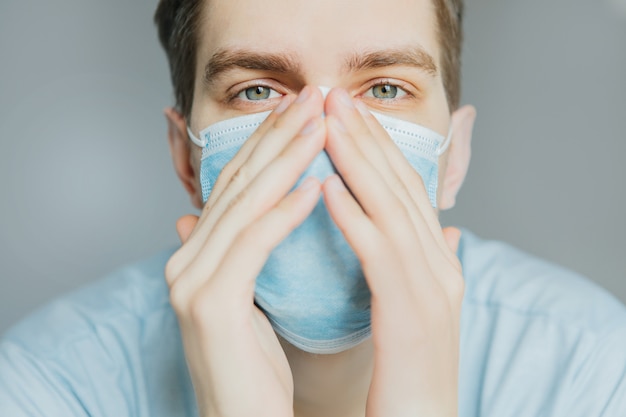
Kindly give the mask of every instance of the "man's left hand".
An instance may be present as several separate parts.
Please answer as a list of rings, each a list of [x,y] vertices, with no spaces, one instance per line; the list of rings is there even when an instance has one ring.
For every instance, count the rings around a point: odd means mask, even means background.
[[[442,229],[435,210],[431,205],[420,175],[413,169],[381,125],[360,102],[355,103],[343,89],[333,89],[326,102],[327,143],[325,148],[344,181],[337,175],[328,178],[323,185],[324,198],[330,214],[359,258],[372,295],[371,311],[374,351],[374,370],[367,403],[367,417],[398,416],[456,416],[458,403],[458,373],[461,306],[464,290],[461,265],[456,255],[460,234],[457,228]]]

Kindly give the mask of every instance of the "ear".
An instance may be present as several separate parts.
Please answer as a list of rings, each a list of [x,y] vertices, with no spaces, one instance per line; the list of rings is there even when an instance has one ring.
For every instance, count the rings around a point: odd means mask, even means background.
[[[473,106],[467,105],[460,108],[453,113],[451,122],[452,128],[452,138],[447,153],[447,160],[444,166],[443,178],[439,206],[440,210],[446,210],[452,208],[456,202],[456,197],[462,185],[468,171],[471,155],[471,141],[474,124],[476,117],[476,110]]]
[[[175,170],[179,178],[185,189],[189,194],[193,205],[197,208],[202,209],[202,195],[197,174],[197,163],[194,163],[194,154],[191,148],[191,143],[187,131],[187,125],[186,120],[183,115],[173,108],[166,108],[164,112],[168,125],[168,136],[170,151]]]

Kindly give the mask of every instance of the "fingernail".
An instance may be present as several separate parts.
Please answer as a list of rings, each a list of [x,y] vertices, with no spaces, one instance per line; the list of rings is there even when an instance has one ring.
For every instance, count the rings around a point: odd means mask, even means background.
[[[308,191],[312,189],[316,184],[316,180],[311,177],[307,177],[301,184],[298,189],[301,191]]]
[[[297,103],[301,103],[305,101],[310,95],[310,90],[307,85],[307,87],[304,87],[301,91],[295,102]]]
[[[342,191],[345,190],[345,186],[344,186],[343,182],[337,174],[333,174],[332,176],[327,179],[328,185],[331,189],[338,191]]]
[[[304,136],[308,135],[312,133],[316,130],[318,126],[318,122],[317,118],[316,118],[309,121],[300,132],[301,135]]]
[[[348,94],[345,90],[341,89],[336,93],[340,96],[338,97],[340,104],[341,104],[349,108],[354,108],[354,104],[351,97]]]
[[[289,100],[288,96],[285,96],[274,110],[274,113],[279,114],[283,112],[288,108],[290,103],[290,98]]]

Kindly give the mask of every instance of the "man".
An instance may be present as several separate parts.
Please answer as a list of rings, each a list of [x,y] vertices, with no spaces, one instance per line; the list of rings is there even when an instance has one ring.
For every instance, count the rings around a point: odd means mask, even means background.
[[[171,416],[175,415],[230,416],[266,415],[327,416],[435,415],[486,416],[526,415],[615,416],[626,413],[626,314],[623,306],[587,281],[498,243],[482,241],[467,231],[440,228],[435,210],[451,208],[467,171],[474,109],[459,106],[460,2],[435,0],[338,2],[330,1],[240,0],[161,1],[155,17],[170,63],[178,108],[166,110],[169,141],[175,169],[201,215],[182,217],[177,226],[183,245],[176,253],[167,252],[49,306],[7,334],[0,349],[0,416]],[[361,288],[368,289],[365,322],[358,321],[363,310]],[[339,291],[342,296],[329,305],[323,303]],[[294,284],[287,296],[270,298]],[[309,311],[313,324],[301,327]],[[329,236],[328,245],[314,246]],[[302,265],[313,258],[315,268]]]

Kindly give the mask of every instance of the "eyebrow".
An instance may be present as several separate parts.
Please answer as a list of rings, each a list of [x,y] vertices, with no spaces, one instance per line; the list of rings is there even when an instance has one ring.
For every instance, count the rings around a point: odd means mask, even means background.
[[[226,73],[237,68],[287,74],[296,74],[300,72],[301,68],[299,55],[292,52],[284,52],[278,53],[257,51],[246,49],[219,49],[211,56],[204,69],[204,82],[210,85]],[[433,76],[437,75],[438,69],[432,56],[420,46],[363,51],[350,54],[344,62],[344,70],[348,72],[357,72],[365,70],[400,65],[415,67]]]
[[[420,46],[404,48],[397,48],[367,51],[358,53],[353,53],[346,61],[345,66],[349,72],[354,72],[391,66],[399,65],[415,67],[433,76],[437,75],[438,69],[434,59],[427,51]]]
[[[243,49],[220,49],[212,55],[205,67],[204,75],[204,79],[206,83],[210,84],[216,81],[220,76],[229,71],[239,68],[244,69],[264,71],[279,73],[299,73],[300,67],[298,56],[293,53],[278,53],[260,52]]]

